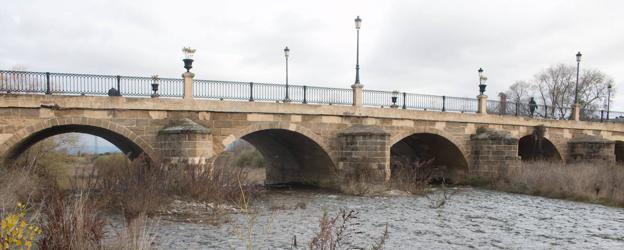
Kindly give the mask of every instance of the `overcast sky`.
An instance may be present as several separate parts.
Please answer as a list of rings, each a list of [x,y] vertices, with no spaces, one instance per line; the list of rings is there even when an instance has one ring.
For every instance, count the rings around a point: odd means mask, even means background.
[[[399,90],[420,93],[474,97],[477,93],[477,69],[482,66],[489,79],[487,94],[493,97],[516,80],[531,79],[534,74],[547,66],[558,63],[575,63],[575,53],[580,50],[584,54],[581,66],[600,69],[615,79],[616,85],[624,85],[624,1],[430,1],[151,1],[121,0],[117,1],[63,0],[47,1],[5,0],[0,8],[0,68],[7,69],[17,65],[36,71],[139,75],[144,76],[158,74],[164,77],[179,77],[183,70],[181,47],[191,46],[197,49],[194,71],[199,79],[213,79],[284,83],[284,66],[283,47],[290,47],[290,83],[348,88],[354,81],[355,47],[356,32],[353,19],[359,14],[362,19],[360,58],[362,82],[367,89]],[[624,90],[614,97],[614,109],[624,110]]]

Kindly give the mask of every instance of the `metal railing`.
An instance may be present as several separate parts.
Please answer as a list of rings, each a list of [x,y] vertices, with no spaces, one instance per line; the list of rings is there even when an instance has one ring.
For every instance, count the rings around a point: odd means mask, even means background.
[[[97,95],[107,95],[112,88],[117,89],[122,96],[139,97],[150,97],[153,93],[152,88],[153,78],[147,77],[39,72],[13,71],[0,70],[0,93],[25,94]],[[478,99],[470,98],[418,94],[394,91],[362,90],[363,105],[373,107],[411,109],[446,112],[477,113]],[[198,98],[225,100],[279,102],[285,102],[286,86],[282,84],[207,80],[193,80],[193,97]],[[488,114],[528,117],[546,119],[571,119],[572,109],[538,104],[532,106],[526,103],[492,100],[487,100],[486,110]],[[295,103],[311,104],[348,105],[353,105],[353,90],[340,88],[320,87],[301,85],[289,85],[288,90],[289,101]],[[180,98],[184,95],[184,79],[166,78],[159,78],[158,95],[164,97]],[[592,109],[583,109],[581,113],[581,120],[594,121],[624,122],[624,112]]]
[[[210,80],[194,80],[194,97],[200,98],[224,100],[240,100],[255,101],[284,102],[286,94],[286,86],[282,84],[247,82],[219,81]],[[320,87],[316,87],[301,85],[289,85],[288,89],[289,97],[289,102],[308,104],[329,104],[352,105],[352,89],[347,89]]]
[[[535,104],[532,109],[529,103],[512,102],[506,101],[503,102],[495,100],[487,100],[487,113],[490,114],[527,117],[549,119],[558,119],[556,120],[570,119],[572,114],[572,108],[555,107],[546,105]]]
[[[81,95],[107,95],[111,87],[119,90],[121,95],[125,96],[140,97],[148,97],[153,93],[151,85],[153,81],[150,77],[142,77],[110,75],[76,74],[41,72],[7,71],[0,71],[0,92],[11,93],[50,94]],[[160,78],[159,83],[159,95],[165,97],[182,97],[183,93],[183,79]]]
[[[367,106],[384,107],[393,107],[407,109],[413,109],[433,111],[467,112],[472,113],[477,113],[477,99],[469,98],[453,97],[419,94],[415,94],[403,92],[389,91],[367,90],[363,90],[363,105]],[[393,102],[393,97],[396,97],[396,102]]]

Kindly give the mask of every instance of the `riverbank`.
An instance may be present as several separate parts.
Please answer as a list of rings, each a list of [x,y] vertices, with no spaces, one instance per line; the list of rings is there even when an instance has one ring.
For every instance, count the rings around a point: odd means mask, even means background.
[[[624,166],[616,165],[582,164],[570,164],[568,165],[556,162],[527,162],[516,168],[511,168],[496,179],[486,180],[483,179],[471,182],[471,185],[489,189],[513,193],[523,194],[591,203],[601,204],[616,207],[624,207],[624,172]]]

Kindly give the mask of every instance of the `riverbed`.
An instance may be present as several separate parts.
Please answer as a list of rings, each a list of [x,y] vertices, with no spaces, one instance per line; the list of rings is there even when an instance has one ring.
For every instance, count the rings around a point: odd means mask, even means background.
[[[351,236],[344,241],[347,246],[368,248],[383,235],[384,227],[388,225],[389,237],[384,245],[386,249],[624,249],[624,209],[592,204],[469,188],[459,188],[441,208],[432,208],[432,199],[420,196],[398,196],[364,197],[343,195],[317,191],[269,191],[254,203],[255,212],[250,214],[231,214],[229,223],[214,226],[206,223],[190,223],[154,218],[150,232],[154,236],[156,247],[160,249],[243,249],[249,244],[255,249],[291,249],[296,237],[298,249],[305,249],[313,235],[319,228],[319,222],[324,210],[334,216],[342,209],[359,213],[350,231]]]

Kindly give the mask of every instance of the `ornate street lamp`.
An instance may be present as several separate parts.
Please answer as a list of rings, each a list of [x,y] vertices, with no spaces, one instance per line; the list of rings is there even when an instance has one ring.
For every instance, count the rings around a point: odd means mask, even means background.
[[[487,77],[482,74],[484,70],[481,68],[478,69],[479,79],[479,87],[480,95],[483,95],[486,90],[486,86],[488,86],[484,83],[487,81]]]
[[[607,113],[606,117],[607,121],[609,120],[610,106],[610,96],[612,88],[612,85],[610,84],[608,84],[608,92],[607,109]]]
[[[357,17],[355,20],[355,27],[357,31],[357,38],[356,57],[356,76],[355,83],[356,85],[360,84],[359,75],[359,34],[361,26],[362,19],[358,16]]]
[[[152,77],[153,83],[151,84],[153,93],[151,96],[153,98],[159,97],[158,91],[159,85],[159,76],[157,75],[153,75]]]
[[[185,59],[183,59],[184,63],[184,68],[188,70],[186,71],[189,72],[192,67],[192,64],[194,60],[192,59],[194,54],[196,51],[196,49],[193,49],[189,47],[184,47],[182,50],[185,56]]]
[[[575,91],[575,98],[574,100],[575,108],[577,104],[578,106],[578,89],[579,73],[580,63],[582,55],[580,51],[576,54],[577,68],[576,80]]]
[[[288,47],[286,46],[284,50],[285,61],[286,65],[286,76],[285,80],[286,84],[286,90],[285,97],[284,101],[285,103],[290,102],[289,95],[289,91],[288,74],[288,63],[289,53],[290,51]]]

